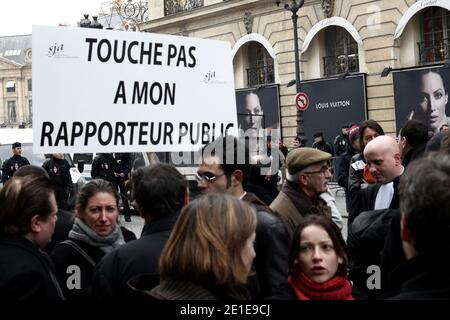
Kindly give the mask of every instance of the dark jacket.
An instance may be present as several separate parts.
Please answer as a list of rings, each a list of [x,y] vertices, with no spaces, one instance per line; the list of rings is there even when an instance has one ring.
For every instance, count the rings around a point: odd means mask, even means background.
[[[366,285],[368,277],[371,275],[367,273],[367,267],[373,265],[380,266],[381,258],[386,236],[390,228],[392,218],[398,213],[398,209],[383,209],[379,210],[374,210],[363,212],[355,219],[350,230],[347,238],[347,242],[352,262],[352,265],[349,277],[355,284],[353,285],[373,298],[381,292],[374,290],[369,290]]]
[[[382,250],[381,263],[382,287],[389,290],[387,280],[392,270],[406,260],[403,250],[402,241],[400,235],[401,230],[400,226],[401,214],[399,210],[393,217],[385,239],[384,249]],[[423,144],[415,147],[406,153],[402,161],[405,168],[413,161],[422,157],[425,150],[425,144]]]
[[[363,178],[365,162],[364,158],[361,152],[353,156],[350,161],[349,171],[348,176],[348,195],[349,207],[347,208],[348,216],[348,226],[350,226],[355,217],[359,214],[358,210],[359,202],[359,197],[362,189],[366,188],[368,185]]]
[[[314,148],[330,154],[333,156],[334,155],[334,151],[332,146],[327,142],[325,141],[323,141],[319,143],[313,143],[312,148]]]
[[[422,145],[418,145],[407,152],[405,156],[403,157],[402,162],[403,166],[406,168],[409,164],[411,162],[422,157],[423,157],[425,150],[426,144],[420,144]]]
[[[377,196],[379,190],[382,184],[377,183],[375,184],[370,184],[367,188],[357,191],[357,195],[352,199],[351,209],[349,215],[349,220],[348,225],[350,230],[354,220],[361,212],[374,210]],[[400,179],[400,176],[393,180],[393,186],[394,192],[392,200],[389,207],[391,209],[399,209],[398,187]]]
[[[52,158],[46,160],[42,166],[46,171],[49,175],[51,182],[55,189],[55,197],[59,208],[65,209],[67,206],[67,201],[70,195],[73,191],[73,186],[71,177],[70,172],[70,166],[67,160],[52,157]]]
[[[4,183],[10,179],[14,174],[17,170],[19,168],[25,165],[29,165],[30,164],[27,158],[23,157],[19,155],[13,155],[13,156],[5,161],[4,162],[2,166],[2,175],[1,182]]]
[[[248,192],[242,199],[252,205],[256,208],[257,214],[256,240],[255,249],[256,257],[254,263],[259,286],[261,290],[262,297],[267,297],[276,293],[278,288],[283,284],[287,282],[287,270],[289,242],[287,232],[283,222],[258,198],[253,194]]]
[[[57,219],[53,235],[52,236],[51,241],[48,245],[44,247],[43,251],[49,254],[51,253],[55,245],[59,243],[68,239],[68,234],[72,228],[75,218],[75,214],[69,211],[62,210],[58,210],[57,215]]]
[[[14,300],[26,300],[35,302],[45,300],[63,300],[63,294],[56,277],[54,267],[49,258],[46,254],[39,250],[37,246],[22,236],[14,236],[4,235],[0,237],[0,299],[2,302]]]
[[[331,208],[327,206],[326,202],[319,197],[315,199],[310,199],[296,184],[286,181],[282,190],[277,197],[272,203],[270,207],[282,220],[286,228],[290,242],[293,237],[294,232],[297,226],[306,215],[311,214],[325,215],[331,219]]]
[[[348,146],[350,145],[349,141],[349,137],[350,136],[341,134],[341,135],[336,136],[334,142],[334,151],[336,156],[340,156],[344,154],[347,150]]]
[[[110,299],[116,299],[122,297],[131,297],[134,293],[127,284],[130,279],[140,274],[152,274],[159,275],[159,270],[158,265],[161,252],[179,215],[180,214],[176,213],[151,222],[145,226],[143,233],[140,239],[127,243],[105,256],[97,266],[94,275],[92,290],[94,298],[103,300]]]
[[[220,300],[220,298],[209,290],[192,282],[179,280],[166,280],[159,285],[153,289],[148,293],[153,299],[160,300]]]
[[[350,206],[349,183],[349,175],[351,160],[355,153],[350,146],[345,153],[338,157],[334,159],[335,174],[338,185],[344,188],[346,200],[346,204],[347,212],[349,211]]]
[[[117,186],[118,182],[117,178],[115,177],[115,173],[119,171],[116,160],[111,154],[107,153],[99,153],[94,159],[92,164],[91,175],[93,179],[103,179],[112,183]]]
[[[238,289],[242,289],[242,294],[235,297],[227,296],[215,292],[209,288],[206,288],[191,281],[170,279],[162,281],[161,284],[151,289],[142,281],[142,275],[141,277],[130,282],[132,289],[146,296],[151,299],[158,300],[235,300],[248,299],[249,297],[244,287]],[[153,282],[151,282],[150,287],[153,287]]]
[[[389,287],[394,288],[389,299],[398,300],[408,300],[441,299],[450,300],[450,252],[440,251],[436,254],[430,253],[421,254],[405,261],[394,270],[389,278]]]
[[[67,240],[73,242],[81,248],[89,257],[89,260],[66,242],[62,242],[56,245],[51,254],[51,257],[55,265],[59,282],[64,291],[65,297],[70,300],[75,299],[87,299],[90,295],[90,288],[95,267],[95,266],[106,253],[98,248],[77,240]],[[68,282],[75,283],[75,279],[71,281],[71,277],[76,275],[77,271],[73,270],[69,273],[69,266],[76,266],[79,268],[80,282],[80,288],[69,288],[67,284]]]
[[[92,297],[92,282],[94,271],[96,266],[105,255],[105,252],[98,248],[81,241],[69,239],[56,245],[51,254],[51,257],[55,265],[59,282],[63,288],[66,299],[86,299]],[[81,278],[80,281],[81,285],[79,289],[75,288],[69,289],[66,283],[73,281],[71,277],[76,272],[68,273],[68,267],[73,265],[78,266],[80,271]],[[123,235],[125,242],[131,241],[136,239],[135,235],[132,232],[121,226],[121,231]],[[89,257],[87,257],[68,242],[74,243]]]

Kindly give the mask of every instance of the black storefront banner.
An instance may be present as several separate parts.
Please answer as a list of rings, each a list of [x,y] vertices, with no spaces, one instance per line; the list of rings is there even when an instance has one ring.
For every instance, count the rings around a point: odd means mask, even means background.
[[[308,105],[303,112],[304,116],[304,128],[305,134],[308,140],[307,145],[311,146],[314,141],[313,136],[315,133],[322,132],[325,140],[332,144],[336,136],[340,134],[342,126],[347,125],[351,123],[358,124],[367,118],[366,87],[365,74],[351,75],[344,79],[323,79],[306,81],[302,82],[300,92],[307,96],[306,98],[300,94],[298,105],[305,107],[304,103],[308,100]]]
[[[396,128],[397,134],[405,122],[410,119],[416,119],[425,123],[433,133],[439,132],[440,127],[444,124],[449,124],[448,116],[450,113],[448,99],[448,91],[450,88],[450,68],[431,66],[433,67],[429,67],[405,69],[393,71],[393,81],[395,105]]]

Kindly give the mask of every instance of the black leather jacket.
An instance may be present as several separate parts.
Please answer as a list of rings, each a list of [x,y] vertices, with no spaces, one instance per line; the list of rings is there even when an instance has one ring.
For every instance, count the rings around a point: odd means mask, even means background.
[[[256,257],[254,263],[261,292],[262,299],[276,294],[280,290],[281,286],[287,283],[288,271],[288,258],[289,242],[286,229],[282,221],[258,198],[253,194],[247,193],[243,199],[256,207],[257,215],[256,242],[255,247]]]

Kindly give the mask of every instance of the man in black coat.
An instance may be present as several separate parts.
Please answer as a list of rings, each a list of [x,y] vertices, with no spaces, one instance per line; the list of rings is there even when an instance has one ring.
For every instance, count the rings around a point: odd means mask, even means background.
[[[20,167],[30,164],[27,158],[21,156],[22,151],[22,147],[20,142],[16,142],[12,144],[12,148],[13,156],[5,161],[4,162],[2,168],[2,175],[1,182],[4,184],[9,180]]]
[[[68,234],[72,227],[75,218],[75,214],[73,212],[62,210],[59,207],[57,213],[57,218],[55,228],[51,240],[42,250],[47,253],[50,254],[55,245],[59,243],[68,239]],[[33,165],[28,165],[18,169],[14,174],[14,177],[24,177],[28,176],[43,177],[49,179],[48,173],[41,167]]]
[[[391,274],[389,280],[389,286],[392,290],[392,299],[408,300],[415,299],[450,299],[450,212],[448,208],[450,201],[450,158],[447,154],[441,156],[420,159],[411,164],[401,181],[400,187],[401,235],[403,249],[407,260],[398,266]]]
[[[126,221],[131,223],[131,216],[128,196],[127,193],[127,189],[126,185],[128,184],[130,171],[131,171],[130,157],[130,153],[115,153],[114,158],[117,164],[115,174],[123,206],[123,213]]]
[[[366,270],[369,265],[380,265],[380,256],[384,246],[386,236],[392,219],[395,215],[395,210],[399,208],[398,186],[401,174],[402,176],[404,169],[401,163],[401,158],[398,145],[395,139],[389,136],[379,136],[368,143],[364,151],[364,157],[371,173],[378,183],[369,186],[365,189],[358,191],[360,194],[358,203],[358,215],[355,219],[349,230],[348,244],[351,255],[353,258],[353,265],[350,274],[350,278],[358,289],[365,291],[373,298],[379,293],[366,287],[366,281],[368,277]],[[367,243],[371,245],[365,247],[359,245],[362,243]],[[370,211],[361,216],[359,216],[359,212]],[[372,219],[379,221],[374,226]],[[359,226],[356,229],[353,225]],[[377,213],[377,217],[372,215]]]
[[[104,257],[96,267],[92,288],[93,297],[100,300],[127,298],[135,297],[133,291],[128,287],[127,282],[139,274],[148,274],[159,275],[158,263],[161,252],[175,223],[180,211],[187,199],[187,183],[183,175],[179,173],[175,167],[165,164],[157,164],[150,167],[139,168],[133,175],[133,195],[137,210],[145,220],[145,225],[140,239],[125,244]]]
[[[324,140],[323,134],[322,132],[318,132],[313,135],[314,139],[314,144],[313,142],[312,148],[318,149],[324,152],[326,152],[334,156],[334,152],[333,148],[329,143]]]
[[[335,137],[334,143],[334,151],[336,156],[340,156],[344,154],[347,150],[350,143],[349,142],[349,127],[348,125],[344,125],[341,130],[342,130],[341,134]]]
[[[6,184],[0,192],[0,301],[33,301],[64,300],[63,292],[57,281],[54,268],[48,256],[40,250],[50,241],[55,225],[57,209],[56,203],[53,193],[52,186],[47,178],[29,176],[25,177],[15,177],[13,181]]]
[[[91,177],[94,179],[102,179],[110,182],[117,187],[118,185],[118,181],[115,174],[118,170],[117,166],[117,162],[111,153],[99,153],[94,159],[92,164],[91,173]]]
[[[277,289],[287,282],[287,261],[289,240],[286,229],[283,223],[262,200],[252,193],[247,191],[249,176],[251,169],[248,148],[242,143],[232,136],[226,136],[217,139],[202,150],[202,159],[197,174],[198,186],[202,193],[229,193],[253,206],[256,210],[257,221],[255,251],[256,255],[254,262],[258,284],[263,298],[268,297],[277,293]],[[258,293],[253,282],[248,285],[253,298],[257,298]]]
[[[46,170],[55,189],[55,195],[59,210],[60,209],[67,210],[68,208],[67,200],[68,200],[73,191],[73,186],[70,171],[70,166],[67,160],[64,159],[64,154],[60,153],[54,153],[51,158],[47,159],[44,163],[42,167]]]
[[[408,120],[400,130],[399,149],[401,155],[403,167],[407,168],[412,161],[419,159],[424,156],[425,147],[428,140],[428,127],[420,121],[416,120]],[[388,277],[392,270],[406,259],[402,248],[400,234],[400,226],[401,214],[398,209],[393,216],[390,226],[385,238],[384,248],[382,252],[381,260],[382,286],[386,288]]]

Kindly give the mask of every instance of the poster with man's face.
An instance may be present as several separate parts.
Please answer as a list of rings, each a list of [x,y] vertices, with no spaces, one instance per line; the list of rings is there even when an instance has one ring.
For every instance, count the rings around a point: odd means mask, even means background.
[[[236,101],[238,117],[238,125],[240,129],[249,132],[261,129],[279,129],[280,119],[278,85],[271,85],[273,86],[262,87],[259,89],[248,89],[236,90]]]
[[[434,133],[438,132],[443,125],[449,123],[448,115],[450,114],[448,99],[448,91],[450,87],[450,69],[441,67],[426,67],[424,68],[416,68],[408,70],[394,71],[393,76],[395,107],[396,126],[397,134],[406,121],[410,119],[415,119],[421,121],[428,126],[429,130]]]

